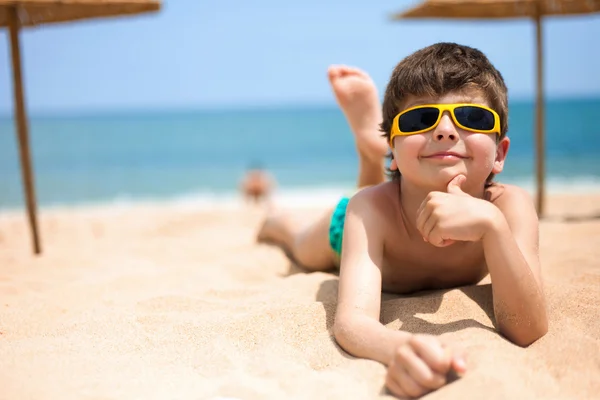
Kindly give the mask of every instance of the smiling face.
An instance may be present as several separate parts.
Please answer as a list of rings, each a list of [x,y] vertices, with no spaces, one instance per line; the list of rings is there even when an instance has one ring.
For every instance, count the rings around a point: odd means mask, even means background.
[[[395,162],[404,180],[416,186],[432,190],[445,190],[448,182],[461,173],[466,176],[468,187],[483,187],[490,173],[496,174],[502,171],[510,140],[506,137],[498,141],[498,134],[473,133],[462,129],[455,125],[449,112],[445,110],[437,127],[426,132],[407,136],[398,136],[394,138],[392,150]],[[439,98],[408,96],[402,109],[424,104],[438,104],[471,103],[490,106],[480,91],[472,91],[451,92]]]

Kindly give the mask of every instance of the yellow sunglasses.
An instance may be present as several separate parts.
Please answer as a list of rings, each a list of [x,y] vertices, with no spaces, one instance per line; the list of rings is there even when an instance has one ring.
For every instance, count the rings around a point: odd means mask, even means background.
[[[393,139],[397,136],[405,136],[423,133],[435,128],[439,123],[444,112],[449,111],[453,121],[459,127],[470,132],[491,134],[496,133],[500,136],[500,119],[498,114],[493,110],[483,105],[466,103],[464,104],[432,104],[415,106],[401,112],[394,118],[391,130],[390,139],[390,145],[393,146]]]

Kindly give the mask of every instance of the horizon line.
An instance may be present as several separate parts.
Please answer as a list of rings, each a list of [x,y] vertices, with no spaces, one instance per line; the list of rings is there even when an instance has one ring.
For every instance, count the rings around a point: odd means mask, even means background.
[[[148,113],[152,112],[167,113],[173,112],[177,113],[198,112],[265,111],[301,109],[309,110],[313,109],[340,108],[335,101],[294,102],[274,103],[268,102],[257,104],[225,104],[209,105],[205,104],[189,105],[143,106],[131,106],[119,108],[97,107],[93,108],[47,109],[28,110],[28,118],[71,117],[87,117],[111,115],[122,115],[138,113]],[[547,95],[545,101],[561,101],[600,100],[600,93],[590,94]],[[535,103],[535,96],[509,96],[509,103]],[[0,110],[0,120],[14,119],[14,110]]]

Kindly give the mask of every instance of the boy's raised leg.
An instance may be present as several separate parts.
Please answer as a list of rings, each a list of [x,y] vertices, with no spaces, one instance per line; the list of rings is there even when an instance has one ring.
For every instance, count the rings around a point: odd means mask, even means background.
[[[375,185],[385,181],[385,171],[384,166],[385,156],[389,148],[387,143],[379,129],[379,125],[382,121],[382,114],[380,102],[375,84],[367,73],[359,69],[345,66],[331,66],[328,70],[328,77],[337,102],[344,114],[354,136],[359,160],[359,169],[357,181],[358,188]]]
[[[379,129],[382,118],[381,107],[376,88],[369,75],[359,69],[343,66],[331,66],[327,73],[336,99],[346,118],[354,136],[359,159],[359,169],[357,181],[358,188],[375,185],[385,181],[384,161],[388,146]],[[337,256],[329,245],[329,227],[333,211],[331,208],[320,219],[306,226],[302,226],[289,215],[273,211],[269,213],[257,235],[257,241],[277,245],[292,259],[303,267],[312,271],[332,269],[338,262]]]

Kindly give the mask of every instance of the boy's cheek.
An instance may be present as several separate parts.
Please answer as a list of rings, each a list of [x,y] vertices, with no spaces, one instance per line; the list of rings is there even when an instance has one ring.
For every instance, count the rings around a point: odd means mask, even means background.
[[[399,159],[417,159],[424,149],[426,142],[421,135],[414,135],[403,138],[398,138],[397,143],[395,147],[395,155],[397,155]]]

